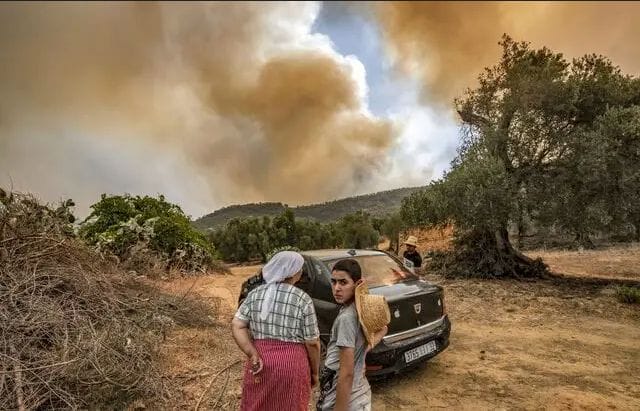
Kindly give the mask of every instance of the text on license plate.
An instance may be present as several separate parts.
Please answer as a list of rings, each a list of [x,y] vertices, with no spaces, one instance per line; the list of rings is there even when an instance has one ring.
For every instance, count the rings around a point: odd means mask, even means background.
[[[405,362],[408,363],[436,351],[437,348],[436,341],[431,341],[426,344],[417,347],[408,351],[404,353],[405,358]]]

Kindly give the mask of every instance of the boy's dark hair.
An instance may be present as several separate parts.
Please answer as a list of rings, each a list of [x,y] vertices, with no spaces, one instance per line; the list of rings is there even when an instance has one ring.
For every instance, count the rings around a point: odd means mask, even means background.
[[[352,280],[355,282],[361,279],[361,268],[359,263],[354,259],[342,259],[337,262],[333,267],[332,271],[343,271],[349,274]]]

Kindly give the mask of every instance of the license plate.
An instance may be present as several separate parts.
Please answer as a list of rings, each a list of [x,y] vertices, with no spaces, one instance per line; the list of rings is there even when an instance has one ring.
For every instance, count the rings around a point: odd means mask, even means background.
[[[405,362],[408,363],[427,355],[437,350],[437,346],[435,341],[430,341],[429,343],[422,345],[408,351],[404,353],[405,358]]]

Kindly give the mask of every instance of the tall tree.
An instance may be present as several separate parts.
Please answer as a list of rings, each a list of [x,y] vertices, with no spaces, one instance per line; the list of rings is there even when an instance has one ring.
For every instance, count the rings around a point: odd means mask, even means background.
[[[400,234],[404,227],[404,224],[401,216],[399,212],[388,215],[384,220],[378,231],[379,231],[389,239],[390,243],[390,248],[393,249],[396,254],[399,252],[400,242]]]
[[[526,193],[528,184],[533,180],[540,179],[542,174],[565,156],[576,127],[572,118],[573,110],[574,90],[567,81],[569,65],[561,55],[546,48],[532,50],[527,43],[514,41],[505,35],[500,43],[503,50],[501,61],[495,66],[487,69],[479,76],[479,88],[468,91],[463,98],[456,100],[457,111],[468,131],[468,140],[460,152],[460,162],[473,161],[489,177],[496,180],[500,188],[486,186],[490,193],[500,191],[500,212],[487,218],[490,223],[479,229],[486,231],[484,238],[491,239],[497,255],[495,270],[497,275],[509,274],[518,276],[531,272],[532,260],[513,247],[507,230],[510,217],[516,212],[518,204],[523,205],[527,200],[518,193]],[[478,197],[487,197],[486,193],[480,192]],[[491,209],[494,203],[482,205]]]
[[[631,106],[638,98],[637,80],[621,74],[620,70],[604,57],[589,55],[569,63],[559,54],[546,48],[532,49],[527,42],[516,42],[505,35],[500,43],[503,52],[500,61],[480,74],[477,88],[469,90],[454,102],[465,132],[456,158],[452,163],[452,169],[440,181],[433,183],[423,192],[412,195],[403,204],[402,215],[406,222],[431,225],[443,225],[453,221],[457,229],[458,261],[464,261],[466,272],[497,276],[535,276],[545,271],[544,265],[525,256],[512,243],[508,232],[509,223],[523,221],[525,215],[551,224],[560,223],[575,233],[578,240],[588,239],[589,232],[603,222],[603,192],[598,185],[598,177],[590,176],[582,168],[599,169],[603,157],[598,149],[584,155],[584,151],[602,143],[597,135],[591,133],[597,120],[613,107]],[[589,207],[588,218],[579,218],[577,211]]]
[[[338,224],[338,228],[341,234],[342,240],[342,246],[346,248],[354,248],[358,249],[376,246],[379,238],[379,234],[373,227],[368,213],[361,211],[357,211],[357,212],[344,216]]]
[[[603,146],[604,160],[602,180],[606,181],[606,185],[603,184],[603,197],[608,213],[611,217],[611,226],[622,229],[625,224],[629,224],[634,228],[634,241],[640,241],[640,104],[625,108],[614,108],[609,110],[597,120],[593,135],[600,137],[604,142]]]
[[[285,206],[285,211],[281,214],[273,218],[272,224],[275,229],[280,231],[280,234],[285,238],[282,238],[283,244],[278,244],[278,246],[286,245],[293,246],[297,243],[296,232],[296,227],[295,216],[293,212],[289,207]]]

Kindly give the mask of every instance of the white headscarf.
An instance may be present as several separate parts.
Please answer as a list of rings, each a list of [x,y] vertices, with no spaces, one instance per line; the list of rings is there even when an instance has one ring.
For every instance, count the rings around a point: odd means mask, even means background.
[[[262,269],[262,275],[267,285],[267,287],[262,304],[260,315],[261,320],[265,320],[272,309],[274,303],[277,284],[293,276],[302,269],[304,263],[304,259],[299,253],[291,251],[283,251],[274,255]]]

